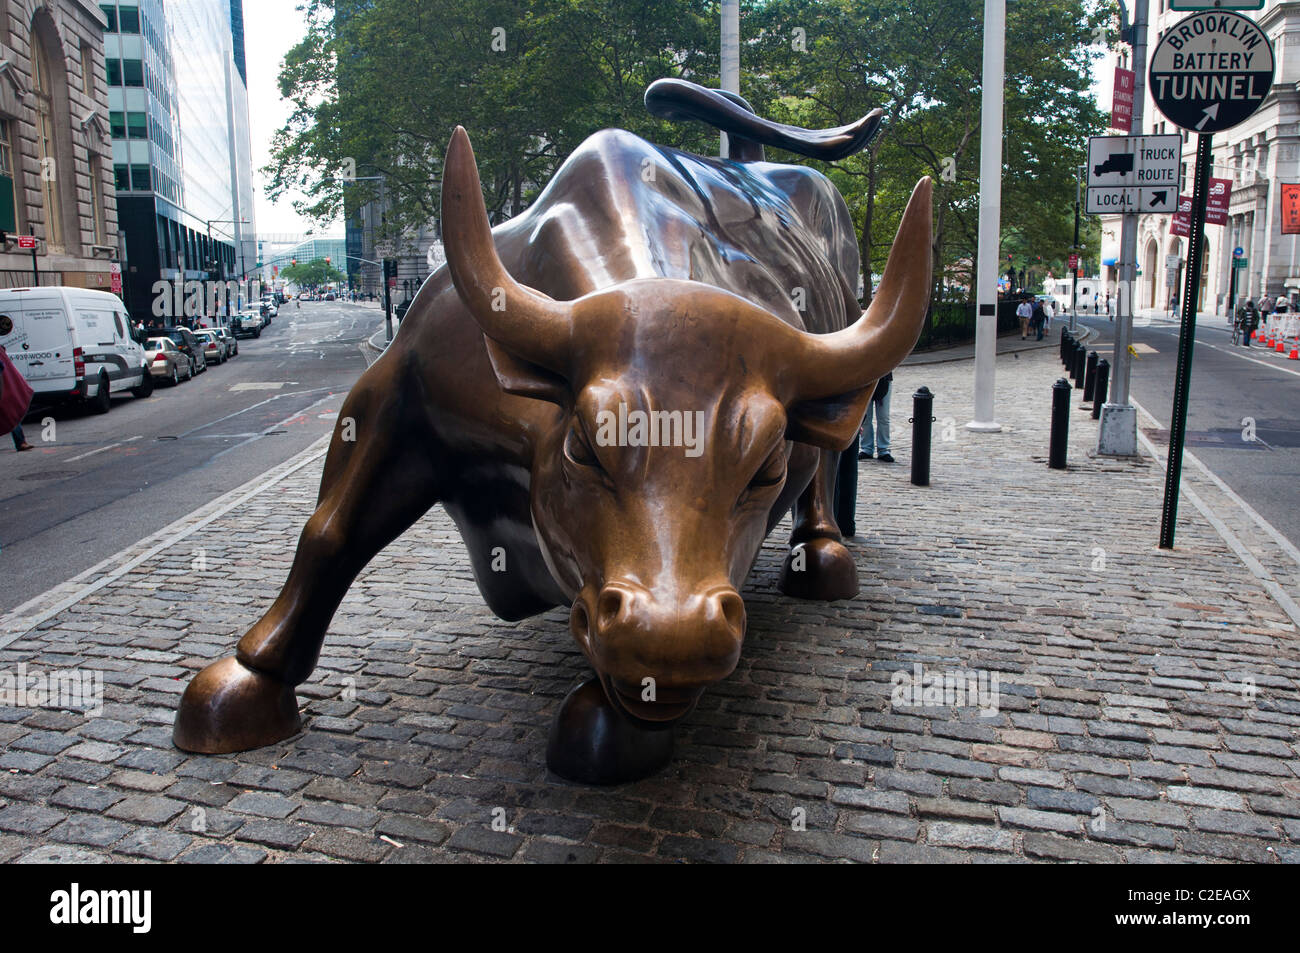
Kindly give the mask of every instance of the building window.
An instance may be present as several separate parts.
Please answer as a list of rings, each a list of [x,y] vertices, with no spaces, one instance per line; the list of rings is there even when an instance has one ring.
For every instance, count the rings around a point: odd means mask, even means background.
[[[120,111],[109,111],[110,134],[113,139],[121,139],[126,138],[126,131],[125,114]]]
[[[82,89],[87,96],[93,97],[94,85],[93,75],[94,69],[94,56],[93,47],[88,43],[82,42],[81,47]]]
[[[119,31],[124,34],[140,34],[140,20],[139,9],[135,6],[119,5],[118,12]]]
[[[91,202],[94,233],[94,244],[99,245],[106,245],[106,233],[104,199],[102,187],[102,168],[99,158],[92,158],[90,162],[90,198]]]
[[[108,4],[101,4],[100,8],[106,17],[107,23],[105,28],[105,32],[112,33],[118,32],[116,6]]]
[[[36,104],[36,134],[38,154],[42,171],[40,178],[46,216],[46,240],[51,247],[63,245],[62,216],[62,205],[58,185],[55,131],[55,113],[52,90],[52,76],[48,57],[43,43],[33,34],[33,79]],[[48,170],[57,174],[47,174]]]
[[[122,59],[122,65],[123,85],[129,87],[143,87],[144,83],[143,65],[141,60],[135,59]]]
[[[19,223],[12,145],[13,120],[6,118],[0,118],[0,229],[9,232],[19,232]]]
[[[129,166],[126,164],[114,164],[115,188],[119,191],[129,191],[130,187]]]
[[[137,191],[151,191],[151,183],[150,168],[147,164],[143,165],[136,165],[132,164],[130,168],[131,178],[131,189]]]
[[[131,112],[126,114],[127,137],[131,139],[138,139],[142,140],[148,138],[147,117],[145,113]]]
[[[117,58],[108,58],[106,61],[106,74],[109,87],[118,87],[122,86],[122,73],[121,60]]]

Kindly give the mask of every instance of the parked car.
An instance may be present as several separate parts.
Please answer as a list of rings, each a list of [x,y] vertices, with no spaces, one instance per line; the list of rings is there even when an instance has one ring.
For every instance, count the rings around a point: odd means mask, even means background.
[[[208,328],[193,331],[204,350],[204,356],[208,364],[222,364],[227,360],[228,354],[226,343],[221,334],[215,329]]]
[[[191,363],[192,375],[207,370],[207,364],[204,348],[193,332],[189,328],[180,326],[161,328],[162,335],[170,338],[182,352],[186,354]]]
[[[325,300],[328,301],[332,301],[336,300],[336,295],[332,292],[326,293]]]
[[[149,366],[152,377],[169,381],[174,386],[194,376],[188,356],[182,352],[169,337],[149,337],[143,346],[147,354],[151,357]]]
[[[0,342],[34,391],[33,404],[39,406],[72,400],[85,402],[96,412],[105,413],[110,409],[112,393],[128,390],[139,398],[147,398],[153,391],[153,378],[144,349],[134,335],[123,301],[112,293],[59,286],[0,289],[0,313],[10,317],[14,328]]]
[[[260,337],[261,331],[265,323],[264,318],[258,311],[248,310],[236,313],[232,319],[231,326],[236,337],[243,336]]]
[[[237,356],[239,351],[238,342],[232,327],[228,326],[224,326],[218,329],[218,333],[222,336],[226,344],[227,352],[227,357]]]

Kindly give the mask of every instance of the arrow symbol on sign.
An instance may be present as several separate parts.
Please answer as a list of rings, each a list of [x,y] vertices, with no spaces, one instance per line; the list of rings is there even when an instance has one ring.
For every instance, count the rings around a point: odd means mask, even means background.
[[[1164,204],[1167,200],[1167,191],[1161,191],[1152,193],[1150,205],[1153,207]]]
[[[1197,125],[1197,131],[1201,130],[1211,119],[1217,119],[1217,115],[1219,110],[1220,104],[1216,103],[1211,106],[1204,109],[1205,116]]]

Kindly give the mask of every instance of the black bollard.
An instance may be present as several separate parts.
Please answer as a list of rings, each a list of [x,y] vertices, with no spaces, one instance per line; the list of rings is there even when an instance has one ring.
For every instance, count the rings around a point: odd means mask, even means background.
[[[1058,353],[1059,357],[1064,363],[1069,336],[1068,332],[1063,326],[1059,340]]]
[[[1110,365],[1106,359],[1100,359],[1097,364],[1093,395],[1094,399],[1092,411],[1092,419],[1099,419],[1102,408],[1108,396],[1108,381]]]
[[[1072,366],[1072,359],[1074,343],[1074,337],[1067,332],[1063,331],[1061,347],[1061,359],[1063,363],[1067,368]]]
[[[1095,374],[1099,356],[1098,352],[1093,351],[1088,354],[1085,369],[1084,392],[1083,397],[1084,403],[1090,403],[1093,398],[1093,393],[1095,381]]]
[[[921,386],[913,396],[913,416],[910,420],[912,427],[911,484],[919,486],[928,486],[930,482],[930,464],[932,440],[931,424],[934,420],[933,413],[933,395],[926,386]]]
[[[1051,426],[1048,467],[1055,469],[1065,469],[1068,438],[1070,397],[1071,385],[1062,377],[1053,386]]]
[[[1073,376],[1075,389],[1082,389],[1084,385],[1086,354],[1086,348],[1081,346],[1076,349],[1074,355]]]

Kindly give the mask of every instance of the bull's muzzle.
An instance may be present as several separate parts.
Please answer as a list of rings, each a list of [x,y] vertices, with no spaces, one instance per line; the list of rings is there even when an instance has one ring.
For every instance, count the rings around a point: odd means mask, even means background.
[[[598,672],[611,702],[636,719],[659,723],[675,721],[691,711],[705,687],[726,677],[737,665],[745,633],[746,615],[743,600],[731,585],[721,585],[668,602],[638,584],[623,581],[606,584],[596,593],[593,587],[584,588],[571,607],[570,628]]]

